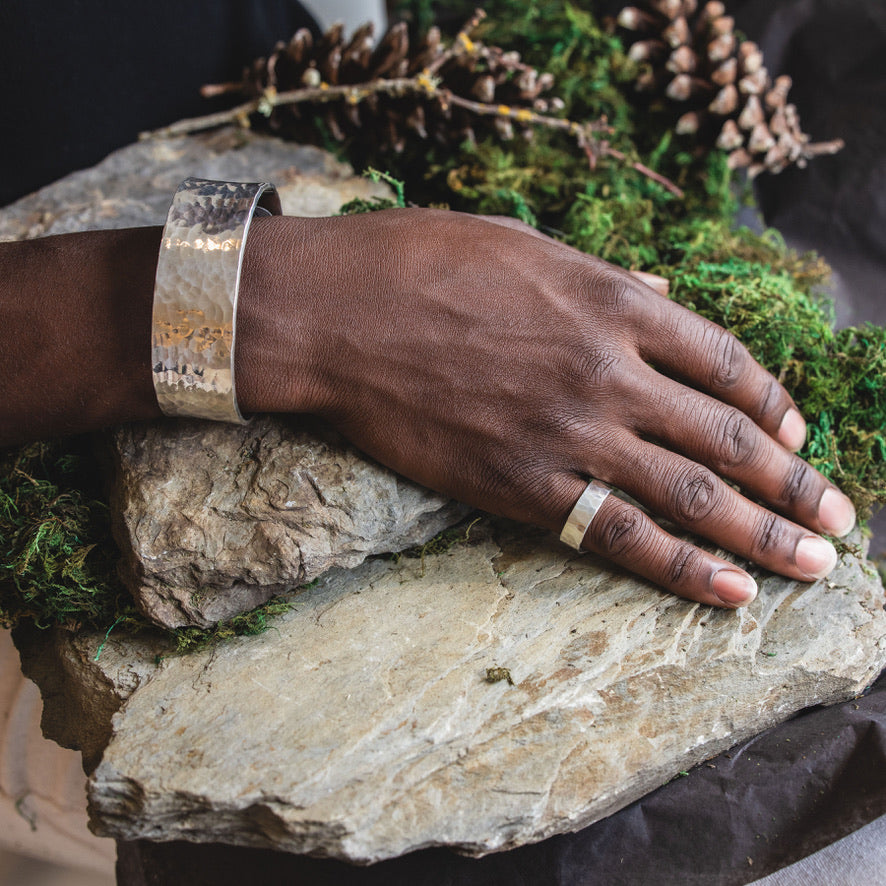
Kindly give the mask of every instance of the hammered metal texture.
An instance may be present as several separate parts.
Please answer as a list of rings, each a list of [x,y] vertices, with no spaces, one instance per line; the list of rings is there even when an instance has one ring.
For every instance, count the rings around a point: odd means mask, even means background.
[[[180,417],[186,416],[236,423],[245,423],[237,404],[234,377],[234,356],[237,300],[243,249],[251,220],[261,201],[262,207],[275,215],[282,211],[273,184],[226,182],[189,178],[182,182],[173,199],[162,236],[156,275],[152,328],[152,373],[158,402],[164,414]]]

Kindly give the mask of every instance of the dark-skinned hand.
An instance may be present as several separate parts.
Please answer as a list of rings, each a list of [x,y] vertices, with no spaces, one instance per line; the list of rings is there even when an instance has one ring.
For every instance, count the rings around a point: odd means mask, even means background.
[[[485,510],[559,531],[591,477],[627,492],[652,512],[776,573],[806,581],[826,575],[836,563],[835,549],[818,534],[844,535],[855,525],[852,504],[838,489],[793,453],[805,440],[805,424],[791,398],[732,335],[656,293],[631,274],[544,237],[518,223],[432,210],[396,210],[349,217],[322,219],[274,218],[255,222],[246,259],[238,329],[237,371],[240,402],[246,410],[318,413],[374,458],[415,481]],[[637,508],[610,494],[589,526],[584,546],[684,597],[711,605],[739,607],[756,594],[754,579],[734,565],[668,533]]]

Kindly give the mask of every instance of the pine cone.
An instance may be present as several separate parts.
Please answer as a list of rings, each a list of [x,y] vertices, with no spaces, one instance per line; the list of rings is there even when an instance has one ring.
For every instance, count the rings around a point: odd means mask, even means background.
[[[616,21],[628,34],[629,58],[644,65],[635,85],[639,91],[665,97],[666,105],[679,115],[674,127],[678,134],[694,136],[701,148],[726,150],[730,168],[747,168],[752,179],[765,170],[776,174],[792,164],[803,168],[811,157],[841,150],[842,140],[813,144],[802,131],[796,107],[787,101],[792,79],[784,75],[772,82],[757,44],[739,40],[734,31],[734,21],[720,0],[710,0],[699,8],[699,0],[642,0],[643,7],[631,6],[623,8]]]
[[[484,15],[479,11],[450,47],[444,45],[438,28],[432,28],[422,41],[411,47],[405,22],[392,26],[373,49],[373,24],[364,24],[346,41],[342,26],[332,26],[315,45],[309,30],[299,30],[288,43],[278,43],[270,57],[256,60],[246,71],[236,89],[252,99],[269,93],[328,86],[362,85],[426,75],[434,78],[438,88],[425,92],[371,91],[361,94],[359,88],[343,102],[308,101],[274,106],[267,119],[272,130],[284,130],[301,140],[310,137],[313,120],[319,115],[334,138],[342,141],[360,132],[362,140],[382,150],[402,151],[411,133],[423,139],[431,137],[447,145],[478,137],[475,129],[482,126],[504,138],[513,137],[513,124],[507,118],[479,116],[447,102],[447,93],[488,105],[501,105],[543,112],[555,105],[540,96],[553,85],[553,78],[523,63],[518,54],[470,40],[468,32]],[[529,138],[532,134],[527,124],[521,132]],[[211,94],[219,88],[205,87],[204,94]]]

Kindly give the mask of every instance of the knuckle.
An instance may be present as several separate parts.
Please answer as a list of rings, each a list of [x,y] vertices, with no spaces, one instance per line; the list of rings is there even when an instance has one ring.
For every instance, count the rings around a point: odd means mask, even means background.
[[[785,533],[783,523],[775,514],[767,513],[759,522],[753,538],[753,550],[756,556],[770,556],[780,548],[785,539]]]
[[[757,409],[757,418],[761,418],[768,415],[776,409],[783,401],[785,392],[781,386],[774,378],[770,378],[765,385],[763,390],[758,400]]]
[[[616,371],[619,365],[619,356],[614,352],[607,349],[592,349],[586,356],[584,378],[598,387],[610,383],[616,378]]]
[[[588,444],[589,433],[588,424],[586,416],[575,414],[562,409],[541,411],[534,422],[535,429],[541,438],[548,441],[548,453],[552,456],[564,456],[568,453],[581,453]]]
[[[621,360],[619,354],[613,349],[602,347],[592,347],[574,351],[566,360],[564,368],[568,378],[572,379],[579,378],[583,383],[599,387],[605,387],[616,381]]]
[[[609,272],[599,274],[593,281],[592,288],[597,305],[605,310],[614,317],[622,317],[627,314],[632,301],[632,290],[627,281],[617,274]]]
[[[548,471],[548,465],[544,459],[534,452],[525,452],[521,454],[512,453],[506,465],[500,467],[496,473],[501,486],[515,490],[521,495],[543,486],[543,479]]]
[[[538,479],[543,472],[543,468],[538,458],[528,454],[510,453],[507,460],[498,454],[479,459],[471,468],[471,472],[477,479],[476,485],[477,501],[487,502],[487,509],[504,508],[513,500],[525,500],[529,492],[539,487]]]
[[[672,586],[680,584],[688,580],[697,574],[703,559],[700,551],[688,543],[681,543],[670,558],[666,568],[667,582]]]
[[[813,471],[808,465],[799,459],[794,459],[790,470],[781,488],[779,499],[784,505],[792,506],[811,499],[815,492],[815,483]]]
[[[590,540],[597,550],[609,555],[619,557],[641,550],[649,537],[649,528],[642,514],[636,509],[629,506],[622,506],[607,518],[593,521],[589,529]]]
[[[713,474],[709,470],[694,464],[680,479],[674,491],[673,508],[673,517],[681,524],[693,524],[705,519],[709,516],[715,507],[717,495],[717,482]]]
[[[720,390],[733,388],[741,379],[746,368],[745,349],[731,333],[715,327],[712,344],[716,357],[711,372],[710,384],[713,390]]]
[[[737,411],[729,411],[721,421],[716,433],[716,441],[713,454],[716,469],[719,474],[744,465],[753,460],[758,451],[758,438],[751,420]]]

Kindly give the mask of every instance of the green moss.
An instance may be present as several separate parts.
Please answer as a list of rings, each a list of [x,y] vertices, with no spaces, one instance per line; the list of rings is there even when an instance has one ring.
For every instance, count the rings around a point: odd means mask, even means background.
[[[86,437],[72,440],[34,443],[0,456],[0,623],[12,627],[20,618],[28,618],[41,627],[68,623],[105,626],[127,607],[127,596],[115,573],[116,552],[109,540],[109,514]]]
[[[356,198],[342,205],[339,210],[339,215],[351,215],[391,208],[406,208],[405,193],[405,183],[386,172],[380,171],[370,167],[362,174],[375,183],[382,182],[388,184],[394,191],[396,199],[373,197],[369,199]]]
[[[260,634],[269,628],[273,618],[291,610],[294,606],[294,601],[288,597],[278,596],[248,612],[237,615],[208,629],[193,627],[182,628],[169,632],[169,637],[177,654],[186,654],[201,650],[234,637]]]
[[[373,161],[389,171],[369,174],[387,179],[397,194],[391,205],[406,205],[402,182],[415,203],[517,217],[569,244],[624,267],[648,270],[669,278],[672,298],[733,331],[760,361],[786,385],[810,423],[805,456],[853,497],[862,518],[886,498],[886,329],[870,326],[834,332],[831,306],[819,293],[829,271],[821,259],[788,251],[777,232],[758,233],[733,227],[736,210],[749,193],[733,179],[722,153],[703,155],[669,131],[667,118],[653,106],[636,103],[629,85],[634,70],[618,42],[588,11],[557,0],[493,0],[480,35],[485,42],[520,51],[525,60],[556,75],[555,93],[565,101],[564,115],[581,122],[606,118],[612,131],[604,137],[628,159],[600,157],[594,165],[567,134],[538,130],[532,140],[486,141],[445,151],[415,139],[401,155],[378,158],[372,145],[356,140],[342,149],[357,169]],[[145,626],[134,614],[113,569],[117,554],[109,536],[107,507],[86,439],[28,446],[0,457],[0,620],[9,624],[26,617],[41,625],[64,623],[127,631]],[[230,636],[264,630],[270,618],[292,605],[284,598],[231,620],[208,634],[192,628],[177,632],[169,641],[183,652]],[[422,558],[464,540],[465,529],[459,527],[404,555]],[[685,189],[681,200],[631,166],[638,160]],[[446,5],[453,32],[473,13],[473,5]],[[406,3],[414,22],[427,22],[433,3]],[[355,201],[345,211],[380,209],[380,201]]]
[[[10,627],[25,619],[41,627],[64,625],[104,630],[107,638],[112,631],[150,631],[162,634],[175,652],[191,652],[234,636],[261,633],[273,617],[293,608],[293,600],[279,596],[256,608],[206,630],[190,628],[162,632],[137,613],[115,570],[120,555],[110,536],[109,513],[89,436],[31,444],[0,455],[0,624]]]
[[[808,442],[802,453],[812,464],[842,487],[853,499],[862,519],[870,517],[873,505],[886,503],[886,329],[869,325],[834,332],[831,305],[816,295],[812,287],[822,269],[818,261],[781,268],[732,257],[719,261],[688,260],[670,268],[674,298],[735,333],[748,347],[757,360],[778,378],[793,395],[809,423]]]
[[[390,556],[397,563],[402,558],[421,560],[421,576],[425,575],[425,558],[449,552],[454,547],[467,543],[470,539],[471,530],[482,519],[478,516],[468,518],[457,525],[443,530],[425,543],[411,547]]]

